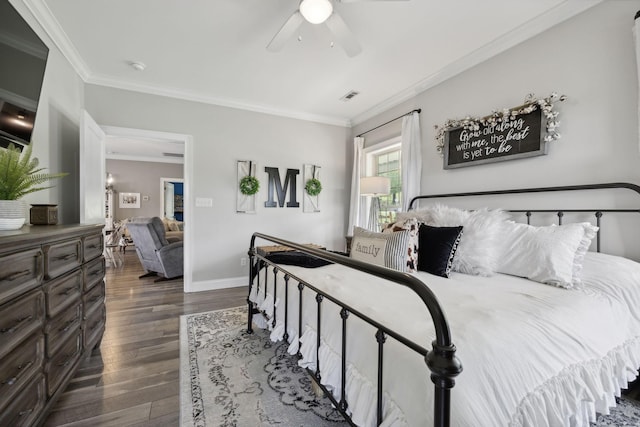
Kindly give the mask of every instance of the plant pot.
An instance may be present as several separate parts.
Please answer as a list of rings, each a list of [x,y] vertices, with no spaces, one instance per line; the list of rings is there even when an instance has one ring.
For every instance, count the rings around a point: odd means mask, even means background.
[[[21,200],[0,200],[0,230],[16,230],[22,227],[25,221],[26,216],[25,213],[25,203]]]

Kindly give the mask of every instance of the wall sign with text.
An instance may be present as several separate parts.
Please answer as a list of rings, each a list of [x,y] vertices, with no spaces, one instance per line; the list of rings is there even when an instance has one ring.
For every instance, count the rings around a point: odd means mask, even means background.
[[[481,124],[475,129],[467,129],[463,127],[458,127],[450,129],[445,132],[444,154],[444,169],[449,169],[515,159],[542,155],[547,154],[546,142],[544,138],[545,120],[539,108],[525,114],[520,114],[511,119],[501,121],[494,123]]]
[[[437,151],[444,159],[444,169],[448,169],[542,155],[547,153],[547,143],[558,140],[561,136],[558,129],[560,123],[558,119],[559,112],[554,109],[555,104],[566,100],[567,96],[552,92],[549,96],[540,98],[531,93],[526,96],[523,105],[508,109],[495,110],[491,115],[481,118],[448,119],[443,126],[435,125],[435,139]]]

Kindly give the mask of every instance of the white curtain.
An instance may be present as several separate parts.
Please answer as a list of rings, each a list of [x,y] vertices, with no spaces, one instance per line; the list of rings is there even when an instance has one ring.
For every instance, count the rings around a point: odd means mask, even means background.
[[[403,211],[408,211],[410,202],[413,197],[420,195],[422,158],[421,153],[421,141],[419,119],[419,112],[413,112],[403,118],[401,140],[402,182],[403,204]]]
[[[350,208],[347,235],[353,235],[353,226],[358,226],[363,227],[364,222],[363,221],[362,216],[366,211],[363,205],[363,197],[360,196],[360,182],[364,142],[364,138],[360,137],[354,137],[354,151],[351,188]]]
[[[639,82],[640,87],[640,10],[635,16],[633,31],[633,35],[635,47],[636,57],[637,71]],[[638,138],[639,136],[639,145],[640,143],[640,92],[639,90],[638,107],[639,131]]]

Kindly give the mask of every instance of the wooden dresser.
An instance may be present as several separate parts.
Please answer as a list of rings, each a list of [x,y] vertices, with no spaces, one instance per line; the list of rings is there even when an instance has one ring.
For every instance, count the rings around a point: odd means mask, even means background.
[[[0,426],[27,426],[43,424],[48,412],[73,376],[81,360],[100,344],[105,325],[105,291],[102,225],[57,225],[53,226],[25,226],[15,231],[0,231]]]

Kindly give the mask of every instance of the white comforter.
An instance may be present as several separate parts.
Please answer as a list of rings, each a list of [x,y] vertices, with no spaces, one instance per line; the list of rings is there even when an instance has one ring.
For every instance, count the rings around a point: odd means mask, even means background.
[[[452,426],[587,426],[595,417],[595,412],[608,413],[621,389],[636,377],[640,362],[640,290],[640,264],[619,257],[588,253],[582,274],[583,286],[577,290],[567,290],[501,274],[488,278],[454,273],[447,279],[424,273],[417,274],[437,295],[449,321],[453,340],[464,368],[452,391]],[[313,269],[283,266],[286,270],[352,306],[428,349],[435,335],[429,313],[419,298],[406,288],[338,265]],[[432,426],[433,388],[425,362],[420,356],[389,338],[385,345],[384,426]],[[351,316],[348,321],[347,376],[347,397],[353,421],[362,426],[375,426],[377,347],[373,328]],[[323,384],[328,385],[339,400],[340,393],[341,320],[337,306],[325,300],[322,304],[320,367]],[[316,308],[315,293],[304,290],[302,364],[316,370]],[[271,328],[273,292],[269,286],[265,300],[263,287],[258,293],[255,285],[250,299],[266,311],[272,340],[281,340],[284,333],[284,282],[280,273],[275,327]],[[291,353],[298,351],[298,297],[297,282],[292,279],[289,286],[289,314],[288,329]],[[271,285],[274,278],[270,268],[268,278]],[[264,285],[264,272],[259,279]]]

